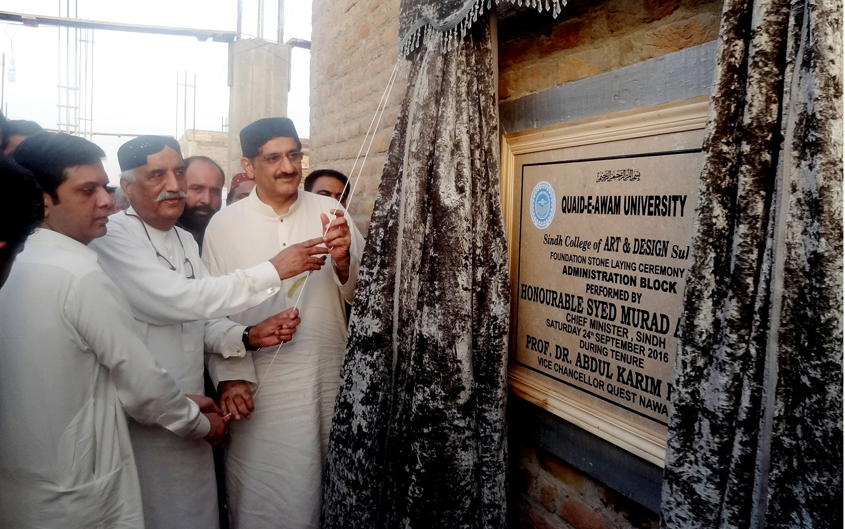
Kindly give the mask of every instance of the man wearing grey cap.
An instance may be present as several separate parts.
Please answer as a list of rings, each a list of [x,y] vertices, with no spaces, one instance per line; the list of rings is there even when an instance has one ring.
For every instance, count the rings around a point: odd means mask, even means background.
[[[293,339],[282,346],[274,360],[276,347],[240,358],[216,358],[208,364],[211,377],[220,384],[221,406],[233,414],[226,454],[228,502],[235,529],[263,528],[316,529],[319,525],[323,469],[346,340],[345,303],[353,300],[364,239],[352,222],[347,223],[344,209],[331,198],[297,190],[302,177],[302,150],[293,122],[286,118],[263,118],[240,131],[244,169],[257,184],[250,196],[224,209],[211,220],[205,238],[203,257],[212,275],[224,275],[236,269],[252,266],[290,245],[325,234],[325,244],[330,250],[330,258],[320,270],[286,279],[280,294],[231,317],[246,326],[297,304],[302,320]],[[230,407],[230,394],[249,403],[244,409]]]
[[[326,252],[318,237],[275,254],[255,266],[220,277],[211,277],[200,259],[197,244],[189,233],[174,226],[185,205],[186,188],[185,165],[175,139],[157,136],[142,136],[125,143],[118,151],[122,187],[130,203],[129,209],[110,217],[108,234],[90,245],[98,254],[100,265],[125,294],[133,311],[137,332],[158,361],[186,393],[203,393],[203,355],[240,358],[250,349],[278,344],[291,338],[299,321],[297,311],[278,311],[250,327],[237,324],[223,316],[250,308],[274,296],[279,290],[284,279],[323,265],[319,255]],[[217,496],[211,447],[206,444],[183,440],[162,429],[130,422],[129,430],[138,468],[146,528],[218,528]]]

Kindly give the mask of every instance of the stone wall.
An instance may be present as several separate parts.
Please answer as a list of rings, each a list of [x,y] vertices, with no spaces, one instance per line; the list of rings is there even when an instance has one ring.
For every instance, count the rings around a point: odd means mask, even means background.
[[[313,0],[310,112],[310,169],[332,168],[348,175],[354,184],[360,163],[354,175],[350,173],[398,56],[397,41],[399,0]],[[394,86],[349,208],[359,228],[366,234],[388,148],[405,90],[405,78],[400,76]]]
[[[711,41],[717,38],[723,1],[716,0],[572,0],[555,21],[550,22],[547,14],[538,14],[529,10],[506,9],[499,19],[499,101],[515,99],[534,93]]]

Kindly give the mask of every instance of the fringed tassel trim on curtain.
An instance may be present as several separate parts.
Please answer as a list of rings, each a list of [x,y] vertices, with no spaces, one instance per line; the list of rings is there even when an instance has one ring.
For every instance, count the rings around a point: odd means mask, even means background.
[[[492,0],[469,0],[464,7],[442,23],[427,17],[419,19],[402,37],[399,44],[400,56],[406,57],[424,43],[429,48],[436,45],[444,53],[452,50],[458,43],[459,39],[463,39],[479,16],[492,9]],[[555,19],[567,4],[567,0],[496,0],[500,2],[506,2],[517,5],[535,8],[540,12],[550,11]]]

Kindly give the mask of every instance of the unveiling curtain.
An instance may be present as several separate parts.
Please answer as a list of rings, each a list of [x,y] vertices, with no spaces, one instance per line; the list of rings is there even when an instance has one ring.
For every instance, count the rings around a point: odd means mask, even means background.
[[[662,528],[842,527],[842,250],[842,0],[726,0],[724,9],[707,133],[694,240],[693,260],[687,285],[681,341],[676,363],[663,491]]]
[[[405,56],[422,44],[437,44],[443,52],[450,50],[459,44],[459,39],[464,37],[478,18],[492,8],[492,0],[402,0],[400,9],[398,30],[400,53]],[[567,0],[496,0],[500,2],[506,2],[536,9],[541,12],[550,11],[555,18],[560,14],[562,7],[567,4]]]
[[[361,267],[331,436],[324,490],[323,526],[327,528],[503,528],[506,520],[506,454],[505,421],[507,350],[509,323],[509,286],[504,225],[499,189],[497,99],[493,74],[491,39],[488,19],[482,16],[464,39],[454,42],[447,53],[437,42],[418,48],[411,55],[406,96],[394,132],[372,217]]]

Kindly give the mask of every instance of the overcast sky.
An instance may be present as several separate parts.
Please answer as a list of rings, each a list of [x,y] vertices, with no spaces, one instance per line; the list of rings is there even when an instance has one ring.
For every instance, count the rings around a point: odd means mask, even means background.
[[[228,118],[227,44],[210,41],[201,42],[194,38],[97,30],[94,34],[93,131],[177,135],[177,72],[187,71],[189,82],[197,78],[196,125],[198,129],[221,130],[221,118]],[[56,129],[58,117],[59,29],[48,26],[33,28],[15,24],[0,23],[0,52],[6,53],[5,111],[9,119],[30,119],[47,128]],[[71,14],[78,4],[78,17],[100,21],[235,31],[237,27],[237,0],[70,0]],[[301,137],[309,137],[309,51],[293,48],[292,78],[288,107]],[[311,40],[311,0],[288,0],[285,5],[285,40],[294,37]],[[0,10],[22,13],[58,16],[60,3],[64,12],[68,0],[0,0]],[[129,137],[94,136],[93,141],[103,148],[107,156],[105,165],[112,182],[118,182],[117,149]],[[242,31],[246,39],[257,34],[257,0],[244,0],[244,17]],[[277,0],[265,0],[265,38],[276,40]],[[16,67],[16,82],[10,82],[8,72],[12,56]],[[193,106],[189,92],[188,121],[191,127]],[[183,132],[181,105],[178,134]]]

